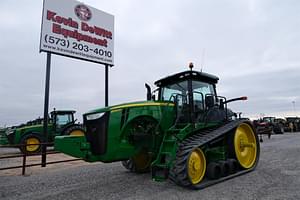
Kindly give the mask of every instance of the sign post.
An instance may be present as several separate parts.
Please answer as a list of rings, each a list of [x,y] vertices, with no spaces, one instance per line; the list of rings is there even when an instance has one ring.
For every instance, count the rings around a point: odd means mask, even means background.
[[[105,65],[105,106],[108,106],[108,69],[114,65],[114,16],[105,12],[99,10],[75,0],[44,0],[43,5],[43,11],[40,40],[40,52],[47,52],[47,60],[46,79],[44,113],[44,122],[43,129],[46,142],[48,138],[48,119],[49,97],[50,75],[51,54],[55,54],[69,57],[88,61]],[[42,153],[42,167],[46,167],[46,146],[43,144]]]
[[[47,52],[46,70],[45,88],[45,92],[44,107],[44,115],[43,126],[43,130],[45,139],[46,140],[42,142],[48,142],[48,118],[49,100],[49,95],[50,77],[51,57],[51,53]],[[42,167],[45,167],[46,165],[46,150],[47,146],[45,144],[43,145],[42,146]]]
[[[109,106],[108,105],[109,100],[108,97],[108,80],[109,78],[108,73],[109,69],[109,65],[106,64],[105,67],[105,107]]]

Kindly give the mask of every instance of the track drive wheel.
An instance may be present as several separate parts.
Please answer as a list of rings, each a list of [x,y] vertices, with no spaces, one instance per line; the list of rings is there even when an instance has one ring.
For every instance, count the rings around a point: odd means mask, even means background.
[[[84,136],[85,131],[83,129],[80,125],[74,125],[70,127],[69,127],[64,131],[64,135],[77,136]]]
[[[146,151],[142,151],[136,155],[128,160],[122,161],[122,165],[127,169],[132,172],[138,173],[142,173],[149,172],[151,163],[152,162],[152,158],[150,154]]]
[[[255,167],[259,157],[259,144],[257,136],[250,125],[246,123],[241,123],[236,129],[233,139],[233,143],[235,155],[240,166],[245,169],[249,169]]]
[[[40,136],[35,134],[29,134],[22,137],[21,142],[21,144],[26,144],[26,146],[23,146],[20,148],[23,153],[28,154],[37,153],[41,151],[41,147],[40,142],[41,144],[42,140]]]

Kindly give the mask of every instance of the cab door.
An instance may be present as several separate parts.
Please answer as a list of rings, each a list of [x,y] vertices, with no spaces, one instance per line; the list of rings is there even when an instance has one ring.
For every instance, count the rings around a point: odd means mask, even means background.
[[[189,92],[188,85],[189,85],[187,80],[183,80],[185,81],[176,82],[172,84],[162,87],[160,91],[161,91],[160,95],[159,95],[162,101],[172,101],[175,103],[176,107],[176,118],[175,123],[187,123],[191,121],[191,111],[189,101]]]
[[[194,118],[196,122],[203,121],[203,118],[207,109],[212,106],[215,105],[216,101],[216,95],[214,87],[214,85],[206,82],[197,81],[193,80],[192,83],[193,102],[193,106]]]

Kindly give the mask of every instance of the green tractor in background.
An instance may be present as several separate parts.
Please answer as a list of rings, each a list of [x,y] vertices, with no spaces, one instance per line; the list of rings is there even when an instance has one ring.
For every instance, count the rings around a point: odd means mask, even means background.
[[[28,154],[33,153],[37,153],[41,151],[41,147],[40,143],[46,142],[46,139],[43,133],[43,119],[39,118],[37,119],[15,127],[7,128],[5,133],[8,140],[10,144],[28,144],[19,148],[24,153]],[[47,142],[53,142],[55,137],[56,136],[61,135],[84,136],[84,131],[81,125],[75,123],[74,115],[75,111],[69,110],[55,110],[50,113],[48,128],[48,135]]]
[[[66,136],[56,136],[55,141],[55,149],[72,156],[82,158],[86,161],[91,162],[100,161],[106,163],[121,161],[123,166],[132,172],[138,173],[151,171],[153,179],[158,181],[168,179],[181,186],[199,189],[207,186],[242,174],[253,170],[259,161],[260,147],[256,132],[249,120],[237,119],[236,114],[226,107],[229,102],[248,99],[243,97],[228,100],[224,97],[216,95],[216,84],[220,78],[203,72],[193,71],[190,65],[191,70],[178,73],[156,81],[155,84],[158,88],[151,94],[151,88],[146,84],[147,92],[147,101],[130,103],[107,107],[93,110],[83,115],[85,135],[80,137]]]
[[[0,128],[0,145],[5,145],[9,144],[8,140],[5,133],[7,128]]]

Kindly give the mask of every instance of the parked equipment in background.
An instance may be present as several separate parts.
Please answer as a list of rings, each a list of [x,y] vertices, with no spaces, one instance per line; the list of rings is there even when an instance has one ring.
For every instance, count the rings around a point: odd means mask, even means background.
[[[44,137],[43,130],[43,119],[39,118],[32,121],[27,122],[26,124],[22,124],[18,126],[7,128],[5,132],[7,138],[10,144],[31,144],[20,148],[22,152],[27,154],[41,152],[41,147],[40,143],[46,142],[46,138]],[[75,111],[69,110],[55,110],[50,113],[48,128],[48,135],[47,142],[53,142],[55,136],[62,135],[84,136],[84,131],[81,125],[75,123],[74,115]]]
[[[6,128],[0,128],[0,145],[5,145],[9,144],[8,140],[5,133],[6,132]]]
[[[286,117],[285,131],[290,132],[298,132],[300,129],[300,118],[298,117]]]
[[[288,122],[284,119],[280,118],[275,118],[273,124],[273,132],[276,134],[284,134],[285,130],[285,124]]]
[[[284,119],[272,117],[264,117],[261,119],[252,121],[256,130],[259,135],[266,134],[268,135],[268,138],[270,138],[272,134],[284,134],[285,130],[285,126],[286,122]]]
[[[72,156],[84,159],[89,162],[101,161],[106,163],[118,161],[122,161],[122,165],[130,171],[138,173],[151,171],[153,180],[164,180],[168,178],[177,184],[181,186],[199,189],[226,179],[234,177],[253,170],[259,161],[260,148],[257,135],[250,121],[237,119],[236,114],[226,107],[228,103],[239,100],[247,100],[246,96],[228,100],[224,97],[216,95],[216,85],[219,78],[213,75],[192,70],[192,63],[191,70],[178,73],[156,81],[155,84],[158,88],[151,94],[151,89],[147,84],[147,101],[127,103],[93,110],[83,115],[86,131],[85,136],[76,137],[70,136],[59,136],[55,138],[55,149]]]
[[[260,139],[261,137],[261,142],[263,141],[262,138],[262,136],[263,134],[268,135],[269,140],[270,139],[272,132],[273,131],[272,126],[269,122],[263,121],[263,119],[258,119],[260,120],[254,120],[253,123],[254,127],[256,130],[257,134],[261,136]]]

